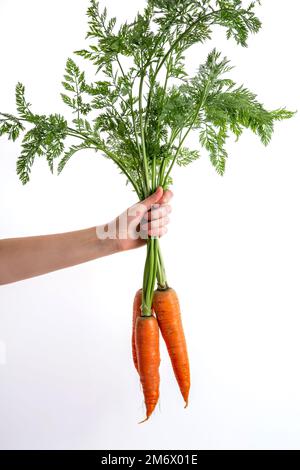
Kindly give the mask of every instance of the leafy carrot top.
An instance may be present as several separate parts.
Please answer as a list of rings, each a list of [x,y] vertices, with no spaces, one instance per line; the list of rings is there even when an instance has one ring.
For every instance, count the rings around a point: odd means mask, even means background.
[[[228,156],[225,145],[227,138],[232,132],[238,139],[246,127],[259,136],[263,144],[268,144],[272,135],[275,121],[289,118],[294,114],[282,108],[270,111],[257,101],[256,95],[243,86],[238,85],[228,76],[231,68],[228,60],[214,49],[208,56],[206,62],[198,67],[195,76],[188,76],[185,67],[185,53],[194,44],[210,40],[215,25],[225,28],[227,37],[245,48],[250,33],[257,33],[262,25],[255,13],[258,1],[249,3],[236,0],[148,0],[144,11],[138,14],[132,22],[117,26],[116,18],[109,18],[106,7],[100,12],[98,2],[91,0],[87,13],[88,19],[87,48],[74,52],[95,65],[95,75],[93,83],[88,81],[85,74],[71,58],[67,60],[61,97],[70,110],[73,117],[71,121],[58,114],[46,116],[36,114],[26,100],[24,86],[18,82],[16,89],[17,116],[5,113],[0,114],[0,135],[7,134],[10,139],[15,140],[23,133],[22,150],[17,162],[17,173],[24,184],[28,182],[35,156],[45,156],[52,172],[55,160],[59,159],[58,172],[62,170],[71,157],[79,150],[92,148],[109,158],[118,166],[141,199],[160,185],[166,186],[171,183],[170,175],[174,164],[186,165],[199,158],[201,146],[207,151],[213,165],[219,174],[223,175]],[[186,143],[189,132],[197,132],[200,144],[198,148],[191,149]]]

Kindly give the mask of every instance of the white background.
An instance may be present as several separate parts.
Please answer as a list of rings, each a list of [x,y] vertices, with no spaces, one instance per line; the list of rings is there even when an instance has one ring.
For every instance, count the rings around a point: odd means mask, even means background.
[[[137,425],[144,413],[139,381],[132,363],[130,346],[132,301],[135,291],[140,287],[145,253],[143,249],[106,258],[73,268],[0,288],[0,340],[6,344],[7,365],[0,365],[0,447],[4,449],[86,449],[247,449],[300,448],[300,385],[299,212],[299,118],[298,114],[294,119],[276,125],[276,132],[270,147],[264,148],[255,136],[247,132],[238,143],[228,143],[230,157],[225,178],[219,177],[212,168],[206,155],[187,169],[176,169],[172,219],[169,233],[162,242],[170,283],[179,293],[191,362],[192,384],[189,409],[185,410],[163,344],[162,349],[160,406],[147,424]],[[0,144],[0,238],[70,231],[107,222],[136,200],[116,168],[101,156],[88,151],[76,155],[60,177],[52,176],[42,159],[35,164],[30,184],[23,187],[16,177],[15,166],[20,146],[2,138]],[[72,51],[84,47],[86,0],[0,0],[0,111],[14,112],[14,87],[18,80],[27,86],[27,97],[38,113],[67,112],[59,97],[65,61]],[[293,110],[299,109],[299,2],[295,0],[277,1],[265,0],[259,14],[265,26],[260,34],[250,38],[248,50],[225,41],[223,32],[217,32],[209,45],[194,47],[186,60],[192,73],[214,45],[223,51],[237,67],[233,72],[234,78],[256,92],[267,107],[274,108],[284,105]],[[109,0],[109,11],[121,19],[133,17],[142,1]]]

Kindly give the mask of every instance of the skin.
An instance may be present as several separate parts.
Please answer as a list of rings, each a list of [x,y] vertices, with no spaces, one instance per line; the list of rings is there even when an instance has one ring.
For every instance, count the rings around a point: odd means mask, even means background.
[[[128,228],[121,232],[117,231],[117,237],[113,238],[99,239],[96,232],[96,227],[65,233],[28,237],[4,239],[0,240],[0,285],[7,284],[41,275],[57,270],[77,265],[89,261],[116,253],[130,250],[143,246],[147,241],[141,236],[136,239],[136,231],[141,229],[144,234],[160,237],[166,233],[169,221],[168,214],[172,211],[169,202],[172,196],[172,192],[158,187],[156,192],[140,203],[136,204],[125,211],[126,215],[134,213],[128,216]],[[111,222],[118,226],[123,213]],[[104,224],[101,228],[106,229],[110,224]],[[158,207],[154,210],[149,211],[153,205]]]

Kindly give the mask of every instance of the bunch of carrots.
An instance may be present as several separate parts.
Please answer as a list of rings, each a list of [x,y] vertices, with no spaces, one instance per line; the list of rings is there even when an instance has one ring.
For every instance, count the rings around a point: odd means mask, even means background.
[[[190,386],[190,372],[188,355],[186,343],[181,317],[179,301],[176,293],[174,289],[167,287],[164,289],[158,289],[154,292],[153,301],[153,310],[150,316],[142,316],[142,289],[138,290],[135,296],[133,306],[132,339],[132,352],[134,365],[140,377],[141,382],[145,399],[146,411],[146,416],[145,420],[148,420],[157,405],[159,398],[159,391],[160,379],[159,370],[160,362],[159,339],[159,330],[160,330],[167,347],[176,379],[186,406],[188,405],[188,401]]]
[[[199,148],[191,149],[187,143],[190,133],[197,132],[200,143],[218,174],[223,175],[227,161],[226,140],[232,134],[238,139],[245,129],[250,129],[266,145],[270,142],[275,122],[292,117],[294,113],[282,108],[267,110],[257,99],[256,95],[243,86],[239,86],[227,75],[231,68],[228,59],[213,49],[195,72],[187,73],[184,54],[192,46],[210,40],[215,26],[225,28],[226,37],[245,47],[250,33],[257,33],[262,25],[254,12],[260,0],[146,0],[144,10],[131,21],[117,26],[117,18],[108,16],[106,7],[101,12],[97,0],[91,0],[87,11],[88,27],[87,37],[91,42],[86,49],[75,51],[76,55],[90,62],[96,67],[94,81],[89,80],[72,58],[67,60],[61,97],[74,117],[70,123],[61,114],[40,115],[32,111],[31,106],[25,98],[25,87],[19,82],[16,88],[17,116],[7,113],[0,113],[0,136],[5,134],[14,141],[25,131],[17,164],[17,172],[24,185],[29,181],[32,166],[36,157],[44,156],[53,172],[54,160],[61,157],[58,166],[58,174],[78,151],[92,149],[110,159],[124,175],[141,202],[159,188],[167,189],[173,182],[171,174],[175,164],[182,166],[188,165],[200,157]],[[189,397],[190,381],[189,363],[178,298],[175,291],[168,286],[159,240],[152,236],[147,242],[147,251],[142,288],[136,293],[133,308],[132,343],[133,360],[142,385],[146,407],[146,420],[152,415],[159,398],[159,330],[165,341],[179,388],[187,407]],[[76,141],[66,149],[64,144],[69,138]]]

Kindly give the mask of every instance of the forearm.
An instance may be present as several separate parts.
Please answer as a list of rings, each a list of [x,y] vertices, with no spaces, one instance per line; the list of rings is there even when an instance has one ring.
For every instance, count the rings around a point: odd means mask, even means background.
[[[29,278],[72,266],[112,254],[120,250],[116,241],[111,239],[99,240],[96,235],[96,229],[93,227],[87,229],[71,232],[51,235],[6,239],[0,240],[0,285],[6,284]]]

